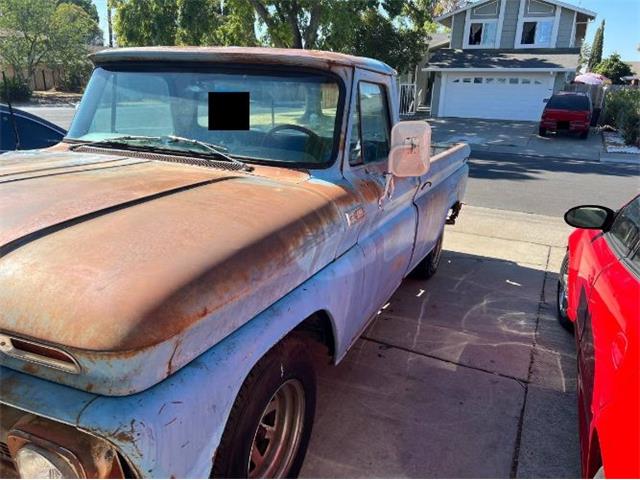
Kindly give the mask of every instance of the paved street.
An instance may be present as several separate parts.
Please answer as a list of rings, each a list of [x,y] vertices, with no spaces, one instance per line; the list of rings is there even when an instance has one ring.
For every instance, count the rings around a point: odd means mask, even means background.
[[[601,204],[616,209],[627,201],[640,190],[640,165],[608,163],[555,158],[526,157],[495,153],[476,153],[470,163],[470,175],[465,202],[470,205],[555,216],[562,216],[567,209],[579,204]]]
[[[525,157],[486,151],[472,159],[465,206],[457,224],[446,228],[444,256],[438,274],[428,282],[408,277],[340,366],[332,367],[319,363],[320,394],[314,432],[302,476],[315,477],[578,477],[579,467],[575,388],[575,350],[572,336],[560,328],[555,318],[555,294],[557,275],[570,229],[560,219],[566,209],[580,203],[600,203],[616,208],[639,190],[638,166],[554,158]],[[66,127],[72,113],[70,109],[30,108]]]

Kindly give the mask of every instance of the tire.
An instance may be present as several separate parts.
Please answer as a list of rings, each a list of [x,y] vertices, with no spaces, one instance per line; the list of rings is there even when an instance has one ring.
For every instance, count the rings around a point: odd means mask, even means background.
[[[567,253],[564,258],[560,269],[557,287],[556,303],[558,320],[562,327],[568,331],[573,333],[574,325],[567,315],[567,288],[568,268],[569,258]]]
[[[212,478],[255,478],[259,477],[280,478],[297,477],[302,466],[312,431],[316,401],[316,377],[308,343],[302,336],[291,335],[272,348],[253,368],[240,390],[233,406],[218,449],[216,453],[212,474]]]
[[[435,245],[431,251],[415,268],[413,272],[415,275],[423,279],[428,279],[435,275],[439,266],[442,254],[442,249],[444,232],[444,228],[437,240]]]
[[[546,137],[547,133],[547,129],[543,127],[539,127],[539,136],[544,137]]]
[[[589,130],[584,130],[586,131],[581,132],[579,136],[580,136],[581,139],[587,139],[589,134]]]

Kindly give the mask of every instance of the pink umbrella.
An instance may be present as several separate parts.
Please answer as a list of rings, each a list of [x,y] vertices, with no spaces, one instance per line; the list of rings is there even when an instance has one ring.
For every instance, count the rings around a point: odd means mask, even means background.
[[[590,72],[588,73],[582,74],[575,77],[574,83],[579,83],[591,85],[610,84],[612,83],[610,79],[600,74]]]

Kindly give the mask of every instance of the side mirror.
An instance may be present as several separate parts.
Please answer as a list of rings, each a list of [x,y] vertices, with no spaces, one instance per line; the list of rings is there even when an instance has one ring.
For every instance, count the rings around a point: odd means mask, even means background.
[[[427,173],[430,165],[431,135],[431,128],[425,121],[404,121],[398,123],[392,128],[391,135],[391,149],[388,162],[388,172],[397,177],[414,177],[421,176]]]
[[[564,218],[565,222],[569,225],[578,228],[607,230],[611,225],[615,216],[615,212],[607,207],[592,205],[585,205],[572,208],[565,213]]]

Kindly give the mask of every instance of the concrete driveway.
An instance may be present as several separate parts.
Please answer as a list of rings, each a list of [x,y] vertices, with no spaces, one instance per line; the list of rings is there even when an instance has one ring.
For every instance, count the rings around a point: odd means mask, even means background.
[[[576,134],[555,134],[551,133],[546,137],[539,137],[538,132],[538,122],[511,121],[455,118],[430,118],[426,119],[432,127],[432,137],[434,142],[447,144],[461,142],[469,143],[474,154],[484,152],[546,157],[598,161],[603,148],[601,135],[592,129],[588,139],[580,139]]]
[[[555,318],[556,273],[560,266],[569,229],[557,218],[466,206],[457,225],[445,230],[445,253],[438,273],[430,281],[407,279],[339,367],[320,365],[320,393],[314,433],[302,473],[303,477],[445,477],[579,477],[579,465],[576,408],[574,344],[572,336],[559,327]]]

